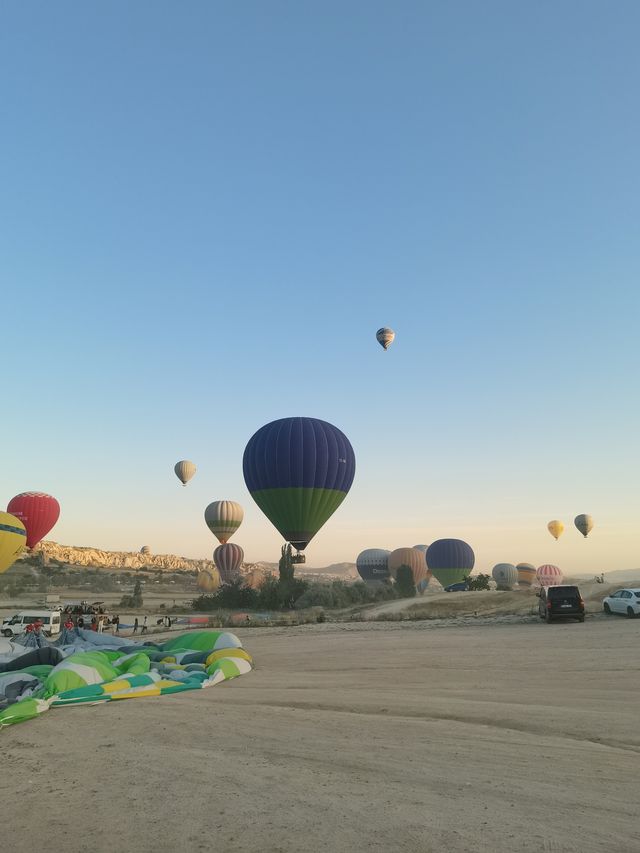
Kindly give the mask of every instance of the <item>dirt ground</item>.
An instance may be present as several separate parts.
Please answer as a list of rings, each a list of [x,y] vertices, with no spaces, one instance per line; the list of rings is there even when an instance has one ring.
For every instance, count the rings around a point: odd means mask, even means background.
[[[585,624],[497,623],[444,627],[429,622],[328,624],[285,629],[249,629],[237,631],[257,661],[254,673],[209,690],[159,698],[55,709],[38,719],[1,732],[2,847],[15,853],[49,848],[76,851],[287,851],[439,851],[560,851],[625,853],[640,850],[639,764],[640,754],[639,619],[589,617]]]

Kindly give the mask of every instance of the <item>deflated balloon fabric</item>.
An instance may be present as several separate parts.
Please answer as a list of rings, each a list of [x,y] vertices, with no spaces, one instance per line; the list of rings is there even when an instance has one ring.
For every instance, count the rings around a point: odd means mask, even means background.
[[[129,640],[101,635],[88,631],[76,631],[72,642],[61,646],[41,640],[41,648],[27,649],[14,642],[12,652],[0,657],[0,728],[32,718],[49,709],[63,706],[156,696],[208,687],[249,672],[252,668],[252,658],[242,647],[239,639],[233,633],[220,631],[193,631],[178,635],[163,643],[133,643]]]

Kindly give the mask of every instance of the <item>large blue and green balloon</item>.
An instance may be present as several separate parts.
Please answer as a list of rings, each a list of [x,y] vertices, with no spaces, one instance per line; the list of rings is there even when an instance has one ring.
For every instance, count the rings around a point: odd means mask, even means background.
[[[441,539],[432,543],[426,551],[426,562],[429,569],[443,587],[454,583],[461,582],[470,575],[475,563],[475,557],[472,548],[464,541],[457,539]]]
[[[277,420],[263,426],[250,439],[245,449],[243,460],[243,473],[248,490],[259,507],[284,538],[299,551],[304,550],[310,541],[340,505],[348,493],[355,475],[355,454],[347,437],[335,426],[319,419],[303,417],[291,417]]]

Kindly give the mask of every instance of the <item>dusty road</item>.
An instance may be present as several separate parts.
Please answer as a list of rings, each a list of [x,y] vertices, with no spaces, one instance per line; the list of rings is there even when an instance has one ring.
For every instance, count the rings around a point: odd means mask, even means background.
[[[257,670],[243,678],[209,690],[156,699],[59,709],[1,733],[2,848],[17,853],[39,849],[74,851],[287,851],[386,851],[565,851],[626,853],[640,850],[640,676],[637,663],[640,622],[614,618],[548,626],[534,622],[438,628],[428,623],[371,623],[237,631],[256,658]]]

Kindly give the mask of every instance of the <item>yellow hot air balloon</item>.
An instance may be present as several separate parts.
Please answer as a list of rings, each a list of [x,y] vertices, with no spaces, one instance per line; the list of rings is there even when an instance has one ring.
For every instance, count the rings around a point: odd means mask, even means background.
[[[220,584],[220,577],[217,569],[213,568],[210,570],[200,571],[197,576],[197,585],[200,590],[207,593],[211,593],[216,591]]]
[[[24,524],[15,516],[6,512],[0,512],[0,573],[4,572],[13,564],[20,554],[25,546],[27,534]]]
[[[557,541],[562,534],[564,530],[564,525],[561,521],[557,520],[551,520],[547,525],[547,527],[552,536],[553,536]]]

